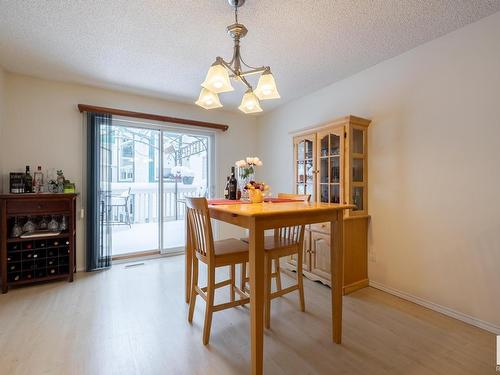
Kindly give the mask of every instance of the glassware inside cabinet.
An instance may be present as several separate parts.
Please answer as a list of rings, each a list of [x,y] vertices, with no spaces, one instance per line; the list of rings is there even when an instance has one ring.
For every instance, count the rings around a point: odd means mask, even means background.
[[[356,207],[353,209],[354,211],[363,210],[363,196],[364,188],[362,187],[353,187],[353,203]]]

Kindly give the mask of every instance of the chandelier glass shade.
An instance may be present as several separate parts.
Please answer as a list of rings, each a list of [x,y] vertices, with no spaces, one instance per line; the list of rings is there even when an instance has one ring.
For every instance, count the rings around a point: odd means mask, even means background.
[[[261,100],[272,99],[276,99],[281,98],[276,87],[275,81],[273,76],[269,70],[264,72],[260,77],[255,91],[255,95]]]
[[[231,61],[226,61],[221,57],[217,57],[215,61],[209,69],[205,79],[201,85],[202,89],[196,104],[206,109],[220,108],[222,105],[217,95],[219,94],[235,90],[231,83],[231,79],[241,82],[247,89],[238,108],[245,113],[254,113],[262,111],[259,100],[277,99],[280,98],[273,75],[269,66],[254,67],[245,63],[241,56],[240,47],[240,39],[244,37],[248,31],[243,24],[238,23],[238,9],[244,2],[244,0],[228,0],[231,5],[234,6],[235,16],[235,23],[227,27],[227,31],[234,41],[233,55]],[[247,79],[247,76],[260,74],[257,86],[255,91]]]
[[[196,104],[206,109],[211,109],[218,108],[222,107],[222,105],[217,94],[217,93],[211,91],[205,88],[202,88],[200,95],[198,99],[195,103]]]
[[[243,112],[247,114],[252,113],[262,112],[263,111],[260,105],[260,103],[258,98],[254,92],[250,90],[247,90],[242,99],[242,101],[239,107],[239,109]]]
[[[226,68],[220,63],[216,62],[210,67],[204,82],[200,85],[204,88],[218,94],[219,93],[233,91],[234,89],[231,84],[229,74]]]

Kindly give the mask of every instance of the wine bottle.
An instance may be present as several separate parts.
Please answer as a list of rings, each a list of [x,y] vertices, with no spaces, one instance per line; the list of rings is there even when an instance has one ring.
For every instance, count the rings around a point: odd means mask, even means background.
[[[224,197],[225,199],[229,199],[229,182],[230,178],[231,177],[227,176],[227,179],[224,191]]]
[[[26,166],[26,171],[24,177],[25,189],[25,193],[32,193],[33,191],[33,179],[31,175],[30,174],[30,167],[28,166]]]
[[[237,189],[238,189],[237,185],[237,181],[235,177],[235,167],[232,167],[231,170],[231,175],[229,181],[229,199],[232,200],[237,200]]]
[[[38,193],[42,192],[43,188],[43,173],[40,165],[39,167],[38,165],[36,173],[35,171],[34,173],[33,182],[34,190],[37,194]]]

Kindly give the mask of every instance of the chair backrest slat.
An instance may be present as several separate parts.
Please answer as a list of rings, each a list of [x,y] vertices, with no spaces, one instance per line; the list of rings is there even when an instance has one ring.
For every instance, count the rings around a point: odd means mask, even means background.
[[[185,197],[186,205],[186,214],[191,235],[191,241],[194,251],[203,257],[212,258],[214,257],[214,253],[213,249],[214,247],[211,223],[209,214],[208,205],[206,198]]]
[[[290,243],[303,243],[305,226],[303,225],[299,225],[297,226],[285,227],[277,228],[274,233],[275,233],[275,238],[285,240]],[[282,193],[278,193],[278,198],[292,199],[297,200],[302,200],[305,202],[310,202],[310,194],[296,194]]]

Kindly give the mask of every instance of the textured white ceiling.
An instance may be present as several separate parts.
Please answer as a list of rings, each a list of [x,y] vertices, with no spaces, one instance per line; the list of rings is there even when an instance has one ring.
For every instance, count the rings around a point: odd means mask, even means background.
[[[218,54],[227,59],[232,54],[232,43],[224,28],[233,22],[233,14],[226,0],[37,0],[0,0],[0,64],[10,71],[52,79],[84,83],[142,93],[184,102],[194,102],[208,68]],[[500,10],[500,0],[248,0],[240,10],[240,22],[247,26],[249,33],[242,41],[242,55],[250,65],[271,65],[282,99],[262,103],[265,111],[334,82],[435,38]],[[238,91],[220,95],[226,109],[235,110],[241,99],[242,87]]]

